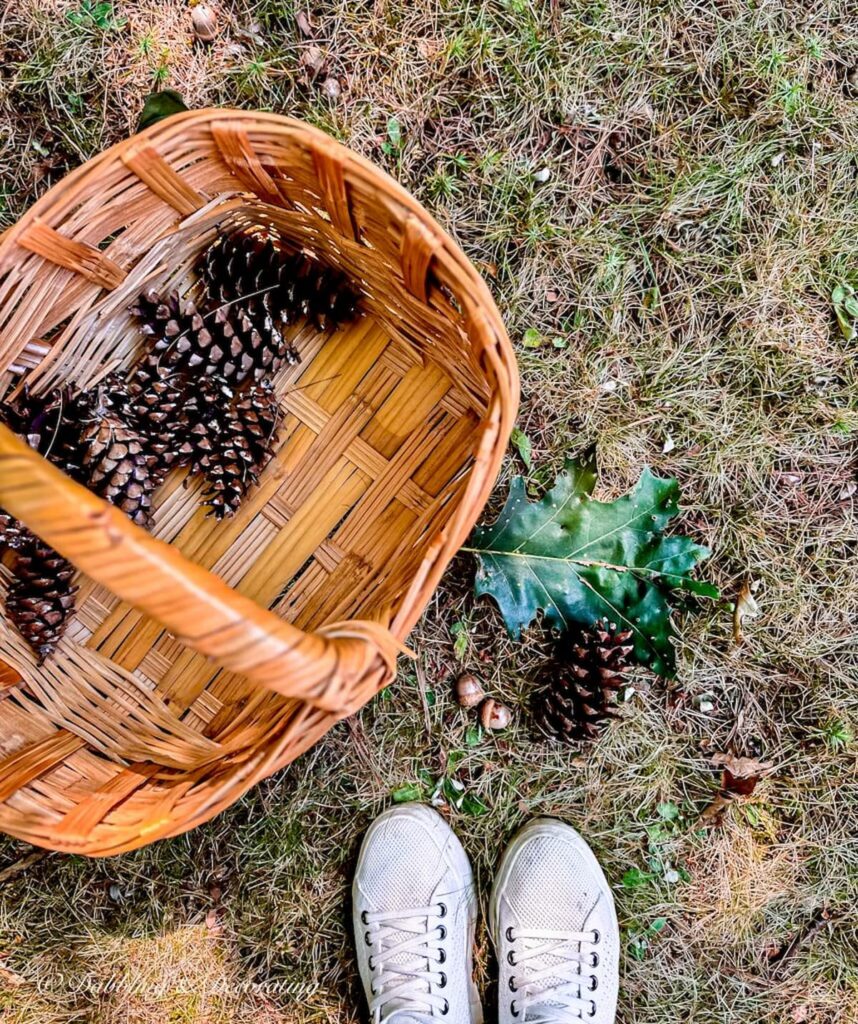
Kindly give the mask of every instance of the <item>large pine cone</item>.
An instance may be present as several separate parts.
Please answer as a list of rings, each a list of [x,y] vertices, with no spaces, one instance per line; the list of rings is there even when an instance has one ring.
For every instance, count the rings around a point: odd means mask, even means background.
[[[573,639],[565,638],[561,643],[557,661],[550,664],[542,675],[542,686],[534,698],[534,716],[537,724],[547,736],[568,743],[595,740],[612,719],[619,717],[616,711],[617,693],[623,687],[633,647],[631,630],[620,631],[615,623],[600,620],[590,630],[583,630]]]
[[[109,393],[101,392],[92,413],[82,425],[80,440],[84,481],[92,491],[118,507],[137,525],[149,527],[151,518],[151,495],[157,481],[153,473],[157,460],[147,449],[146,438],[112,409]]]
[[[191,299],[180,299],[175,292],[162,299],[153,289],[141,295],[132,311],[140,318],[142,333],[154,339],[154,345],[143,365],[153,376],[155,368],[163,379],[165,370],[190,372],[197,376],[221,376],[234,387],[250,376],[257,380],[267,375],[276,373],[285,362],[298,362],[297,353],[284,339],[270,315],[263,310],[255,314],[243,306],[223,305],[209,312],[200,311]]]
[[[153,483],[156,487],[164,478],[171,467],[186,462],[190,453],[185,437],[187,424],[184,408],[187,398],[188,383],[183,374],[176,373],[172,368],[161,366],[156,356],[148,353],[134,369],[127,385],[127,398],[123,408],[126,417],[140,432],[146,440],[148,451],[155,459],[152,471]]]
[[[44,396],[33,396],[26,387],[17,399],[0,407],[3,422],[43,456],[76,480],[81,481],[80,453],[78,444],[80,420],[85,413],[86,399],[68,387],[54,389]]]
[[[75,573],[74,566],[29,531],[24,531],[20,539],[13,569],[14,576],[6,598],[6,610],[9,618],[36,654],[40,664],[52,653],[63,634],[73,613],[76,589],[71,582]]]
[[[268,382],[255,385],[236,399],[226,384],[213,377],[201,386],[188,404],[187,412],[192,424],[189,440],[193,449],[192,470],[204,473],[207,479],[204,500],[217,520],[233,515],[271,457],[280,419],[279,406],[272,387]]]
[[[239,228],[220,238],[205,252],[200,269],[210,300],[217,304],[242,302],[253,320],[262,315],[289,325],[306,315],[321,332],[353,318],[357,310],[359,298],[344,275],[302,252],[291,250],[275,230],[254,225]]]

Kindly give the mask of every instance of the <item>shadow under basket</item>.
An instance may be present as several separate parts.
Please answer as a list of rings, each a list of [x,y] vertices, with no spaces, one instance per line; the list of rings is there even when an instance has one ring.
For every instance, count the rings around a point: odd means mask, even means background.
[[[89,388],[111,370],[129,367],[140,353],[141,336],[128,307],[145,288],[192,290],[199,254],[232,224],[264,224],[346,274],[362,293],[360,317],[327,335],[303,322],[290,330],[302,361],[277,373],[276,391],[285,416],[275,456],[235,517],[218,523],[199,506],[199,485],[176,470],[156,493],[151,535],[49,464],[7,430],[0,427],[0,505],[77,566],[77,614],[55,653],[41,667],[12,625],[0,617],[0,829],[38,845],[88,855],[111,855],[193,828],[225,808],[256,782],[294,759],[393,679],[396,657],[451,559],[477,519],[496,478],[518,404],[518,382],[513,352],[487,287],[460,250],[413,198],[380,170],[316,129],[280,116],[209,109],[176,116],[104,152],[55,185],[0,241],[0,401],[26,382],[37,395],[63,383]],[[10,573],[0,565],[0,590],[7,587]]]

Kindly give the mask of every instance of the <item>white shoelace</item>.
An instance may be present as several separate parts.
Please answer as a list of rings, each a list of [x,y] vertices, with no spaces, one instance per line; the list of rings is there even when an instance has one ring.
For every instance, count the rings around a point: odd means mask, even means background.
[[[511,1007],[513,1014],[525,1024],[571,1024],[596,1013],[595,1001],[589,994],[596,990],[599,980],[594,972],[600,963],[594,947],[600,942],[599,932],[592,930],[581,932],[575,931],[521,930],[509,927],[507,937],[512,944],[509,963],[517,969],[510,984],[515,993]]]
[[[372,949],[370,960],[372,997],[369,1006],[371,1015],[386,1024],[396,1017],[421,1015],[444,1016],[450,1007],[443,993],[438,991],[446,986],[446,974],[437,968],[446,961],[446,953],[442,947],[446,937],[446,927],[442,920],[446,915],[446,905],[438,903],[432,906],[385,912],[363,912],[362,921],[366,928],[365,939]]]

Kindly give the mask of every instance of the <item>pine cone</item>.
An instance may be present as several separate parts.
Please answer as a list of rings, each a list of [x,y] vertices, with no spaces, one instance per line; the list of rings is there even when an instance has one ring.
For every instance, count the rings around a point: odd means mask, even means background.
[[[6,548],[14,550],[20,547],[23,539],[28,533],[22,523],[10,515],[0,510],[0,549]]]
[[[219,446],[219,439],[227,429],[235,393],[226,380],[217,376],[202,377],[193,392],[188,396],[184,411],[185,422],[183,455],[189,463],[191,474],[208,474],[213,454]]]
[[[208,480],[203,499],[217,519],[233,515],[271,457],[275,436],[280,420],[279,404],[269,382],[255,385],[236,399],[226,382],[214,378],[203,379],[200,387],[188,403],[186,410],[190,424],[188,439],[193,451],[191,458],[191,472],[202,472]]]
[[[33,396],[26,387],[20,396],[13,402],[2,407],[2,420],[33,448],[76,480],[81,479],[80,455],[78,444],[79,425],[82,412],[82,397],[74,393],[70,387],[56,389],[43,396]]]
[[[149,527],[151,515],[151,495],[157,481],[154,471],[157,463],[157,458],[147,451],[146,438],[120,415],[114,408],[115,392],[102,386],[98,392],[91,411],[82,424],[80,436],[81,464],[84,482],[92,491],[118,507],[138,525]]]
[[[630,642],[632,631],[619,631],[615,623],[600,620],[589,630],[582,630],[573,641],[566,637],[561,643],[558,660],[547,668],[542,678],[543,687],[537,692],[534,701],[534,714],[537,725],[548,736],[569,743],[595,740],[611,719],[619,717],[616,711],[616,694],[623,686],[633,646]]]
[[[257,225],[239,228],[220,238],[205,252],[200,269],[210,300],[218,305],[242,300],[251,318],[263,315],[289,325],[306,315],[321,332],[354,317],[360,299],[344,275],[302,252],[290,249],[276,231]]]
[[[251,375],[257,380],[268,374],[276,373],[285,362],[298,362],[297,354],[283,338],[271,317],[264,311],[253,313],[245,307],[225,305],[203,314],[190,299],[181,300],[175,292],[163,300],[151,290],[140,297],[132,311],[142,320],[141,332],[154,339],[154,346],[142,365],[150,377],[163,377],[178,371],[192,372],[196,377],[218,375],[235,387]]]
[[[153,354],[148,354],[134,369],[127,386],[128,398],[124,408],[127,417],[145,438],[148,452],[155,457],[152,473],[154,487],[160,484],[171,467],[185,463],[190,455],[190,449],[186,440],[187,420],[184,409],[187,400],[188,382],[184,375],[162,366]]]
[[[74,566],[34,535],[25,530],[21,536],[13,568],[14,577],[10,585],[6,600],[6,610],[9,618],[36,654],[40,665],[51,654],[64,633],[74,609],[74,598],[77,588],[71,584],[75,571]]]

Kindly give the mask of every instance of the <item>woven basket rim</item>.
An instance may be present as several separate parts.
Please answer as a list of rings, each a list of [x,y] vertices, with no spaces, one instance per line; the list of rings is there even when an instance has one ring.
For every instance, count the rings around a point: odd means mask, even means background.
[[[387,190],[427,227],[435,232],[447,251],[473,279],[487,301],[490,309],[497,308],[485,281],[446,229],[400,183],[381,167],[317,127],[301,120],[272,112],[256,112],[234,108],[207,107],[176,114],[157,122],[127,139],[118,141],[72,170],[56,182],[25,211],[20,218],[0,235],[0,276],[3,271],[4,258],[19,237],[34,220],[45,219],[61,192],[101,169],[101,165],[109,163],[131,149],[156,139],[167,139],[182,132],[189,124],[225,120],[269,123],[292,129],[346,155],[349,163],[359,168],[373,180],[383,182]],[[499,315],[494,328],[500,328],[500,342],[505,342],[517,387],[519,382],[514,352]]]

